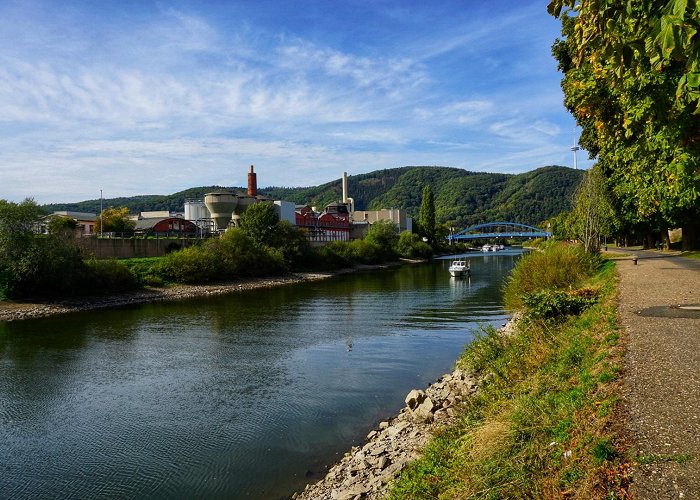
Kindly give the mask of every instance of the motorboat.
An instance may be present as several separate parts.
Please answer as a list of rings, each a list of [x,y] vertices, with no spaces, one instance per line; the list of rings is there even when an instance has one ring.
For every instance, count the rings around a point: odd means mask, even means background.
[[[487,244],[486,244],[482,246],[481,251],[484,252],[488,252],[492,250],[492,249],[491,245]]]
[[[467,261],[462,260],[454,260],[449,267],[448,270],[451,276],[454,277],[471,276],[470,265]]]

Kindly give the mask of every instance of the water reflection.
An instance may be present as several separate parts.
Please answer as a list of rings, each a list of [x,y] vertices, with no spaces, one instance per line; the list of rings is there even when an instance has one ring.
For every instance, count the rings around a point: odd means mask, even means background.
[[[17,498],[146,496],[165,499],[173,496],[273,498],[286,495],[305,484],[307,473],[333,461],[372,426],[400,408],[409,388],[424,386],[449,368],[479,322],[501,323],[504,317],[500,302],[500,287],[515,256],[472,258],[472,280],[451,280],[445,261],[359,275],[341,276],[330,280],[191,301],[146,306],[0,325],[0,454],[8,459],[0,479],[0,492]]]

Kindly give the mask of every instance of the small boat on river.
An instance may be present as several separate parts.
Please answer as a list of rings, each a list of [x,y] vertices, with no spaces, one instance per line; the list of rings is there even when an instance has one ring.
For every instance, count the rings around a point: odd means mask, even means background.
[[[454,277],[471,276],[470,265],[467,261],[461,260],[454,260],[449,267],[448,270],[451,276]]]

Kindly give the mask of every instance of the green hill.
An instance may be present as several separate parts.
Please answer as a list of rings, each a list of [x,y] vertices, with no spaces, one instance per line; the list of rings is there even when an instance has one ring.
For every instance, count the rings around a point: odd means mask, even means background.
[[[559,213],[570,209],[573,193],[581,178],[583,171],[557,166],[548,166],[518,175],[471,172],[457,168],[409,166],[382,170],[348,177],[349,196],[353,196],[357,210],[374,210],[382,208],[405,208],[414,218],[418,214],[423,188],[430,183],[435,195],[436,213],[439,221],[454,221],[460,226],[498,220],[503,220],[534,225]],[[208,186],[188,189],[171,195],[147,195],[103,200],[103,207],[127,207],[133,212],[159,210],[182,211],[186,199],[202,199],[205,193],[222,188],[245,192],[245,188],[227,188],[219,186]],[[327,204],[339,200],[342,196],[341,182],[340,178],[315,187],[271,187],[258,190],[260,194],[301,204],[307,204],[321,208]],[[44,205],[45,210],[67,210],[99,212],[100,200],[89,200],[77,203]]]

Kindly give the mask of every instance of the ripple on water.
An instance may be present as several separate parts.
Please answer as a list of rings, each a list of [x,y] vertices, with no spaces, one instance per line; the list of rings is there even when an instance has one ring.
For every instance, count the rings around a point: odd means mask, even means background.
[[[452,283],[438,263],[414,267],[197,301],[146,306],[15,325],[0,354],[0,414],[0,456],[8,457],[0,475],[1,495],[16,498],[170,498],[175,497],[280,498],[304,482],[306,473],[336,460],[347,447],[360,441],[370,428],[400,408],[409,389],[423,386],[450,368],[479,322],[496,322],[505,316],[499,304],[502,272],[494,259],[479,262],[480,277],[493,270],[493,280],[472,279],[471,283]]]

